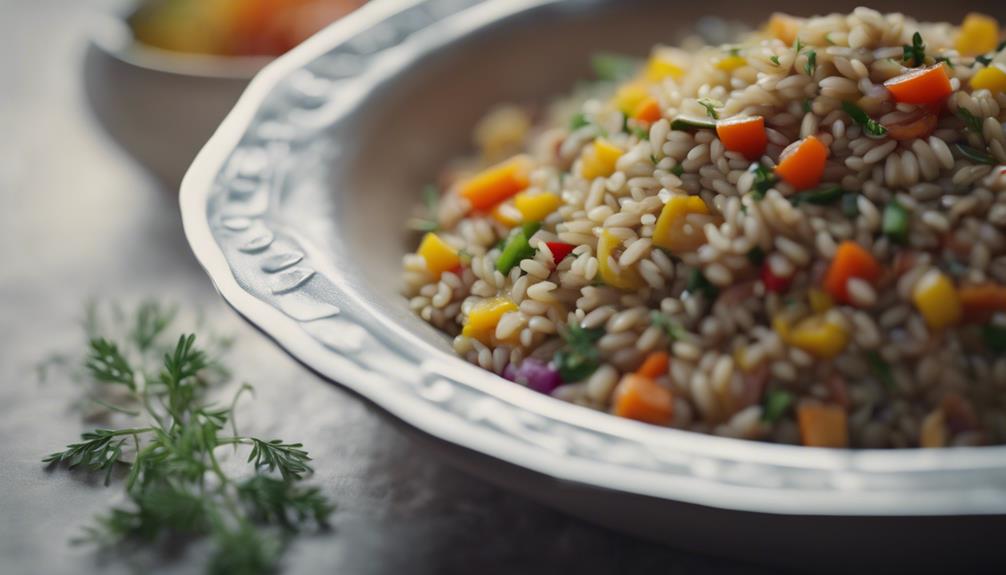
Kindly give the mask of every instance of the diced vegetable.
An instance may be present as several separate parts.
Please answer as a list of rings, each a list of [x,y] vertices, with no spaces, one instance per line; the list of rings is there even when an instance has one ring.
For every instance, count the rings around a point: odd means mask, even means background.
[[[466,318],[462,331],[462,335],[477,339],[488,346],[492,343],[496,326],[502,316],[507,313],[518,310],[518,306],[511,300],[505,297],[496,297],[484,300],[475,305]]]
[[[794,205],[799,205],[803,203],[807,203],[817,205],[828,205],[832,204],[840,199],[844,192],[840,186],[835,185],[813,190],[801,192],[789,197],[789,201]]]
[[[428,232],[424,237],[417,251],[418,255],[422,256],[426,263],[427,269],[437,277],[443,272],[454,269],[461,263],[457,250],[445,242],[436,234],[432,232]]]
[[[896,201],[891,201],[884,209],[882,221],[882,232],[895,242],[902,243],[906,242],[908,237],[909,217],[907,210]]]
[[[874,120],[861,108],[857,105],[851,102],[843,101],[842,106],[843,110],[859,125],[863,128],[864,133],[868,136],[876,138],[884,136],[888,130],[878,122]]]
[[[530,222],[524,224],[522,228],[507,240],[496,263],[496,269],[504,274],[508,274],[513,267],[517,265],[524,259],[533,257],[535,249],[530,246],[529,241],[530,237],[537,231],[540,226],[537,222]]]
[[[959,322],[962,315],[962,308],[959,296],[951,279],[936,269],[929,271],[920,278],[913,289],[913,300],[929,327],[935,330],[939,330]]]
[[[514,205],[518,211],[522,214],[523,221],[540,221],[557,209],[561,204],[561,200],[558,194],[550,192],[544,192],[533,195],[524,192],[517,194],[514,198]]]
[[[598,270],[602,280],[608,285],[623,290],[635,290],[642,286],[643,282],[635,268],[631,267],[617,271],[611,267],[608,260],[610,256],[617,260],[615,250],[621,246],[621,239],[604,229],[599,239],[597,250]]]
[[[916,67],[924,65],[925,61],[925,50],[926,46],[923,42],[920,32],[916,31],[913,35],[911,45],[903,45],[903,61],[907,66]]]
[[[930,113],[925,113],[915,119],[904,123],[891,124],[886,126],[887,135],[894,140],[903,141],[924,138],[928,137],[935,129],[938,123],[938,119],[937,115]]]
[[[718,288],[707,279],[699,268],[693,268],[690,274],[686,286],[686,291],[693,294],[701,294],[711,301],[716,299],[719,293]]]
[[[804,351],[819,359],[831,359],[841,353],[847,345],[849,340],[849,335],[845,328],[831,320],[825,314],[818,314],[804,318],[791,328],[783,338],[787,343]]]
[[[934,448],[945,447],[947,440],[947,432],[945,415],[941,409],[935,409],[924,418],[920,427],[920,436],[919,441],[920,447],[927,448]]]
[[[921,105],[938,104],[953,92],[952,87],[945,67],[941,62],[931,66],[914,70],[886,81],[884,85],[891,93],[895,101],[902,103]]]
[[[585,114],[581,112],[576,114],[570,119],[569,126],[570,131],[574,131],[586,126],[590,125],[590,121],[587,118]]]
[[[962,143],[957,142],[952,147],[959,152],[963,156],[969,160],[980,164],[995,165],[997,161],[991,156],[984,152]]]
[[[801,404],[797,409],[797,416],[801,437],[802,444],[806,446],[819,447],[843,448],[848,446],[847,415],[841,407],[830,405]]]
[[[768,142],[764,124],[764,118],[760,116],[751,116],[747,117],[736,117],[720,121],[716,125],[717,134],[726,149],[740,153],[750,160],[757,160],[765,151]]]
[[[635,111],[637,106],[649,97],[648,92],[644,84],[638,83],[630,83],[619,88],[615,95],[614,100],[615,105],[621,112],[627,116],[631,116]]]
[[[657,55],[653,55],[648,61],[645,68],[644,76],[647,81],[656,82],[668,77],[675,78],[680,78],[684,76],[685,72],[682,68],[664,57]]]
[[[717,109],[723,106],[723,102],[706,97],[704,98],[700,98],[696,101],[699,105],[706,109],[707,116],[715,120],[719,120],[719,114]]]
[[[866,354],[866,358],[871,371],[884,387],[889,390],[893,390],[895,386],[895,382],[893,372],[891,367],[881,356],[877,351],[871,351]]]
[[[509,364],[503,374],[507,378],[540,393],[549,394],[562,384],[562,380],[558,371],[548,364],[536,358],[531,357],[523,360],[517,368],[510,368],[514,364]]]
[[[974,322],[986,322],[994,312],[1006,312],[1006,286],[992,283],[985,283],[981,284],[962,286],[958,291],[965,321]]]
[[[756,199],[760,200],[764,197],[768,190],[772,188],[778,181],[774,173],[768,168],[759,162],[755,162],[749,166],[748,171],[755,174],[754,180],[750,194]]]
[[[461,185],[460,195],[469,201],[473,209],[480,211],[488,212],[498,204],[528,187],[531,168],[531,160],[528,156],[520,155],[483,171]]]
[[[995,50],[999,37],[999,26],[996,19],[980,13],[968,13],[963,21],[955,45],[958,52],[963,56],[975,56]]]
[[[775,167],[775,174],[798,190],[813,188],[819,184],[824,172],[825,165],[829,152],[827,146],[814,136],[810,136],[794,143],[781,153],[779,164]]]
[[[784,294],[789,288],[792,283],[793,277],[789,276],[782,277],[774,274],[770,266],[766,261],[761,268],[761,279],[767,292]]]
[[[706,241],[705,233],[700,226],[692,226],[686,222],[688,215],[692,214],[709,215],[709,210],[704,201],[698,196],[675,195],[669,198],[663,207],[656,223],[653,234],[653,244],[675,253],[694,251]]]
[[[785,414],[793,403],[794,398],[792,394],[784,390],[773,389],[767,392],[765,396],[762,419],[767,422],[772,423],[778,422]]]
[[[633,112],[632,117],[637,120],[648,123],[654,123],[662,117],[662,112],[658,101],[653,98],[647,98],[637,105]]]
[[[698,118],[691,116],[686,116],[682,115],[676,117],[671,123],[671,130],[689,131],[699,129],[716,129],[717,124],[714,120],[706,118]]]
[[[1006,352],[1006,326],[994,324],[988,324],[983,327],[982,335],[984,343],[989,350],[995,353],[1001,353]]]
[[[673,397],[671,391],[654,382],[651,378],[640,376],[636,374],[626,374],[615,388],[613,412],[619,416],[658,425],[668,425],[672,421],[673,413]]]
[[[881,270],[880,266],[872,254],[853,241],[846,240],[840,244],[826,274],[823,284],[824,289],[839,303],[850,303],[847,291],[847,283],[850,278],[859,278],[871,283],[875,282],[879,277]]]
[[[552,254],[554,264],[558,265],[564,258],[570,254],[575,247],[573,244],[562,242],[545,242]]]
[[[623,153],[622,150],[604,138],[596,138],[583,154],[581,161],[581,175],[586,179],[592,179],[598,177],[605,177],[609,176],[614,172],[616,163]]]
[[[834,301],[830,295],[826,292],[815,288],[810,288],[808,291],[808,302],[813,312],[817,314],[821,314],[834,307]]]
[[[686,332],[684,328],[679,322],[657,310],[652,310],[650,316],[651,325],[658,327],[665,333],[671,341],[677,341],[684,337]]]
[[[973,90],[986,89],[990,91],[994,94],[1006,92],[1006,70],[1001,64],[993,63],[989,67],[979,70],[970,80],[971,86]]]
[[[744,57],[737,55],[729,55],[719,60],[715,63],[715,67],[720,70],[728,72],[731,72],[746,65],[747,61]]]
[[[767,26],[769,35],[781,41],[787,45],[791,45],[796,41],[798,32],[802,21],[800,19],[778,12],[772,14]]]
[[[669,356],[666,352],[660,351],[656,351],[649,354],[641,366],[637,369],[636,374],[643,377],[654,379],[667,374],[669,366]]]
[[[599,367],[599,354],[594,344],[605,334],[603,328],[585,329],[576,324],[572,324],[560,330],[560,335],[566,343],[565,347],[555,354],[554,362],[563,381],[567,383],[582,381],[591,375]]]

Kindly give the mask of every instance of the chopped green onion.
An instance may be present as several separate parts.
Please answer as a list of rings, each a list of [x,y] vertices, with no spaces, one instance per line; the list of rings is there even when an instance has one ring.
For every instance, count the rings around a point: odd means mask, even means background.
[[[802,203],[807,203],[817,205],[828,205],[833,203],[838,200],[844,192],[840,186],[832,186],[826,188],[804,191],[791,196],[788,200],[794,205],[799,205]]]
[[[1001,353],[1006,352],[1006,326],[989,323],[983,327],[983,339],[987,348],[996,353]]]
[[[859,215],[858,198],[855,193],[845,193],[841,199],[841,208],[843,215],[851,219],[856,217]]]
[[[810,49],[807,53],[807,61],[804,67],[805,72],[808,76],[812,76],[815,74],[817,66],[816,61],[816,51]]]
[[[909,216],[908,211],[896,201],[892,201],[884,209],[882,220],[882,229],[883,233],[896,242],[903,243],[908,239]]]
[[[891,390],[895,387],[895,382],[890,365],[881,357],[879,353],[875,351],[871,351],[866,356],[871,370],[877,379],[883,384],[886,389]]]
[[[632,76],[635,72],[639,65],[638,60],[627,56],[605,52],[601,52],[594,55],[591,60],[591,64],[595,74],[599,80],[612,82],[626,79]]]
[[[702,98],[697,100],[698,104],[705,108],[707,115],[715,120],[719,120],[719,115],[715,108],[724,106],[721,102],[708,98]]]
[[[529,222],[522,225],[522,228],[503,245],[501,253],[496,263],[496,269],[504,274],[508,274],[514,266],[518,265],[520,261],[534,256],[535,249],[530,246],[529,241],[530,237],[540,228],[540,223],[536,222]]]
[[[859,125],[860,125],[868,136],[876,138],[884,136],[887,132],[886,128],[878,122],[874,120],[861,108],[857,105],[851,102],[843,101],[842,106],[843,110]]]
[[[912,37],[912,45],[903,45],[903,61],[914,67],[922,66],[925,62],[925,45],[920,34],[917,30]]]
[[[775,423],[783,417],[792,404],[794,399],[792,394],[784,390],[774,389],[767,392],[765,396],[762,419],[769,423]]]
[[[576,114],[571,118],[569,126],[571,131],[574,131],[586,126],[591,125],[585,114],[581,112]]]
[[[680,177],[684,173],[684,169],[682,164],[676,164],[670,169],[671,173],[675,175]]]
[[[957,143],[954,146],[960,154],[971,161],[983,164],[994,165],[996,162],[994,158],[987,154],[965,144]]]
[[[686,287],[687,291],[694,294],[702,293],[711,301],[716,299],[719,292],[718,288],[709,282],[707,278],[704,276],[699,268],[693,268],[688,280]]]
[[[716,129],[716,122],[701,118],[697,118],[686,116],[678,116],[671,122],[671,129],[674,130],[688,131],[698,129]]]

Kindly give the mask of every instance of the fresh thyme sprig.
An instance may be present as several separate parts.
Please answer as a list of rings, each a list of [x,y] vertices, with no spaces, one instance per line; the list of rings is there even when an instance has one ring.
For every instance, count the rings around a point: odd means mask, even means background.
[[[200,347],[194,334],[181,335],[171,347],[166,336],[176,317],[176,309],[146,301],[131,316],[116,310],[109,323],[92,309],[84,322],[89,344],[77,377],[85,384],[90,401],[106,411],[105,416],[123,418],[130,424],[116,429],[102,427],[82,434],[81,440],[43,458],[43,463],[102,472],[107,486],[118,468],[125,472],[124,488],[128,504],[98,516],[77,541],[112,547],[129,541],[155,544],[164,540],[185,541],[208,538],[214,550],[206,571],[210,573],[275,573],[286,545],[295,534],[309,528],[324,528],[334,508],[318,488],[302,486],[303,479],[312,473],[311,459],[302,444],[240,435],[233,417],[238,398],[251,387],[243,383],[224,407],[209,401],[213,388],[227,381],[228,375],[212,348]],[[248,449],[248,470],[237,474],[225,471],[218,454],[227,447]]]

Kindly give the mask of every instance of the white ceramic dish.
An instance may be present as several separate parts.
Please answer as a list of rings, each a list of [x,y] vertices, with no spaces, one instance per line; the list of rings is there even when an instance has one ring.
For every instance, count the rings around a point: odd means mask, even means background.
[[[499,101],[543,101],[585,75],[589,53],[603,48],[638,53],[708,13],[727,14],[728,2],[693,4],[614,0],[413,0],[406,2],[379,0],[329,28],[265,69],[255,80],[186,174],[181,196],[185,230],[194,251],[229,304],[311,370],[366,397],[471,472],[591,520],[686,547],[791,565],[816,558],[820,567],[971,565],[994,557],[997,538],[1006,525],[1006,447],[884,451],[825,450],[732,440],[649,426],[576,407],[511,384],[454,356],[442,335],[412,316],[397,291],[400,255],[411,245],[403,226],[422,186],[445,160],[466,149],[468,131],[480,114]],[[933,3],[919,6],[916,16],[957,21],[963,14],[953,6]],[[732,9],[730,16],[758,20],[768,14],[751,6]],[[1002,15],[1002,9],[990,4],[968,7]],[[855,4],[835,1],[828,10],[848,10]],[[778,7],[804,13],[795,1]]]

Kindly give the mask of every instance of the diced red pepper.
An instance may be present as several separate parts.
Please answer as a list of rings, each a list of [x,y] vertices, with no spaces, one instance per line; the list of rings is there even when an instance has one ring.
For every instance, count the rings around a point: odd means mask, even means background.
[[[763,283],[767,291],[775,293],[783,293],[788,290],[792,282],[792,276],[788,277],[782,277],[778,276],[773,273],[769,265],[766,261],[762,266],[761,277]]]
[[[545,242],[553,256],[554,265],[558,265],[566,256],[570,254],[575,247],[575,245],[563,242]]]

